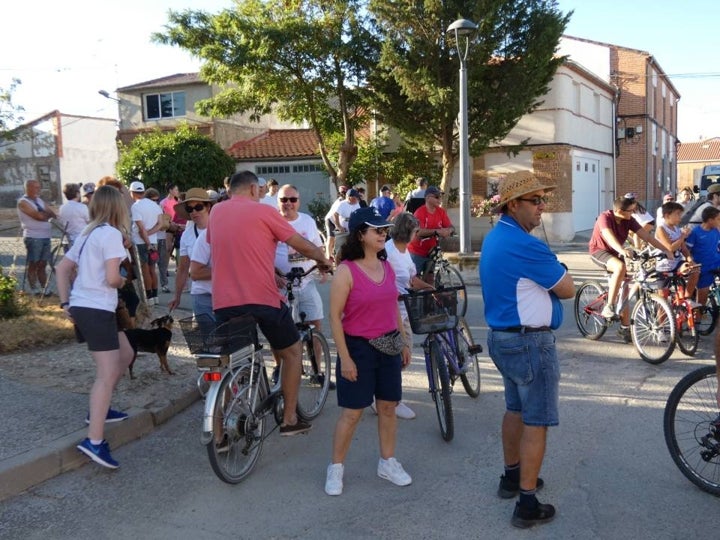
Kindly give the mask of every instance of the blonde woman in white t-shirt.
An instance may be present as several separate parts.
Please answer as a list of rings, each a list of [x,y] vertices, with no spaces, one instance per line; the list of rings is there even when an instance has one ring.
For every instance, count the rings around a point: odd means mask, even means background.
[[[111,186],[102,186],[95,192],[89,206],[90,222],[69,251],[57,266],[57,285],[61,308],[74,324],[78,341],[87,343],[96,367],[96,377],[90,393],[88,423],[88,436],[76,448],[102,466],[114,469],[120,465],[111,456],[108,444],[104,439],[104,423],[125,420],[129,415],[109,408],[114,388],[133,358],[133,351],[124,333],[118,330],[115,314],[118,300],[117,290],[124,286],[125,279],[120,272],[120,263],[126,256],[121,230],[130,224],[127,208],[119,191]],[[71,275],[77,274],[71,286]]]

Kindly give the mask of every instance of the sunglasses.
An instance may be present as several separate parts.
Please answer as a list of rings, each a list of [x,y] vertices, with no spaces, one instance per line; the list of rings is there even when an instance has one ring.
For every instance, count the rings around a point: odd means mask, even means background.
[[[538,206],[541,204],[547,204],[548,200],[549,200],[547,196],[533,196],[535,197],[527,198],[518,198],[517,200],[528,202],[534,205],[534,206]]]
[[[193,206],[189,205],[185,205],[185,210],[188,214],[194,211],[198,212],[202,211],[205,207],[205,205],[201,203],[198,203]]]
[[[293,203],[297,203],[299,199],[298,197],[280,197],[279,200],[281,203],[285,203],[289,202]]]
[[[377,234],[382,235],[388,235],[390,230],[390,227],[369,227],[368,231],[369,230],[374,230]]]

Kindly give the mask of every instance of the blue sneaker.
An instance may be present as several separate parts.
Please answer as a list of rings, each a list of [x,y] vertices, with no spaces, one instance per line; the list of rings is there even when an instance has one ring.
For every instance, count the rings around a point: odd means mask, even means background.
[[[108,411],[105,421],[105,423],[114,423],[126,420],[130,416],[123,412],[114,410],[110,408]],[[89,425],[89,414],[85,418],[85,423]]]
[[[87,437],[81,443],[76,446],[78,450],[86,455],[95,462],[105,467],[112,469],[116,469],[119,467],[119,463],[112,458],[107,441],[103,440],[99,445],[93,445]]]

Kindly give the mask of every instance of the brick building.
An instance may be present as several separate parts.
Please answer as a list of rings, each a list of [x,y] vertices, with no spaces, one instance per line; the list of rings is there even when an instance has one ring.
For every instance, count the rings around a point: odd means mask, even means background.
[[[678,170],[678,181],[677,186],[679,190],[687,186],[692,187],[700,184],[700,177],[703,167],[707,165],[720,165],[720,137],[717,137],[697,142],[683,143],[679,145],[678,150],[677,168]]]

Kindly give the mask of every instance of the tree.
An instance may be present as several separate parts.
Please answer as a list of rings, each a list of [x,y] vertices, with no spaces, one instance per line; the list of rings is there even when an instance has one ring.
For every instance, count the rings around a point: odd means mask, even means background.
[[[24,107],[15,105],[12,100],[13,95],[17,88],[21,83],[20,79],[13,78],[8,89],[0,88],[0,138],[5,139],[11,139],[13,134],[11,130],[24,120],[21,114],[24,110]]]
[[[181,124],[175,132],[162,132],[158,130],[146,135],[139,135],[126,147],[121,147],[117,168],[118,176],[125,181],[140,177],[147,186],[156,186],[162,193],[168,181],[176,182],[181,190],[185,191],[192,187],[216,188],[222,185],[224,178],[234,172],[235,162],[212,140],[186,124]]]
[[[308,122],[319,139],[319,153],[330,176],[337,183],[344,182],[348,171],[357,154],[356,129],[366,121],[367,109],[360,106],[366,93],[364,86],[367,71],[377,57],[374,36],[369,32],[364,18],[361,0],[238,0],[234,10],[225,10],[216,15],[190,10],[170,13],[170,20],[165,33],[154,34],[155,41],[179,46],[206,61],[201,70],[203,80],[224,88],[220,94],[198,104],[198,111],[203,115],[222,116],[250,112],[254,118],[273,111],[279,118],[299,123]],[[331,162],[328,138],[337,132],[342,134],[336,163]]]
[[[492,143],[503,139],[523,115],[530,113],[542,103],[541,98],[549,89],[548,85],[563,58],[554,56],[560,38],[571,16],[558,12],[556,0],[429,0],[425,2],[370,0],[370,11],[376,16],[382,44],[379,68],[370,75],[370,83],[375,91],[377,109],[387,123],[397,128],[407,140],[440,148],[442,155],[443,177],[442,186],[446,193],[458,154],[458,143],[455,124],[459,108],[458,81],[459,61],[453,37],[446,35],[446,29],[455,20],[464,17],[478,23],[479,29],[471,41],[467,64],[469,143],[471,155],[478,155]]]

